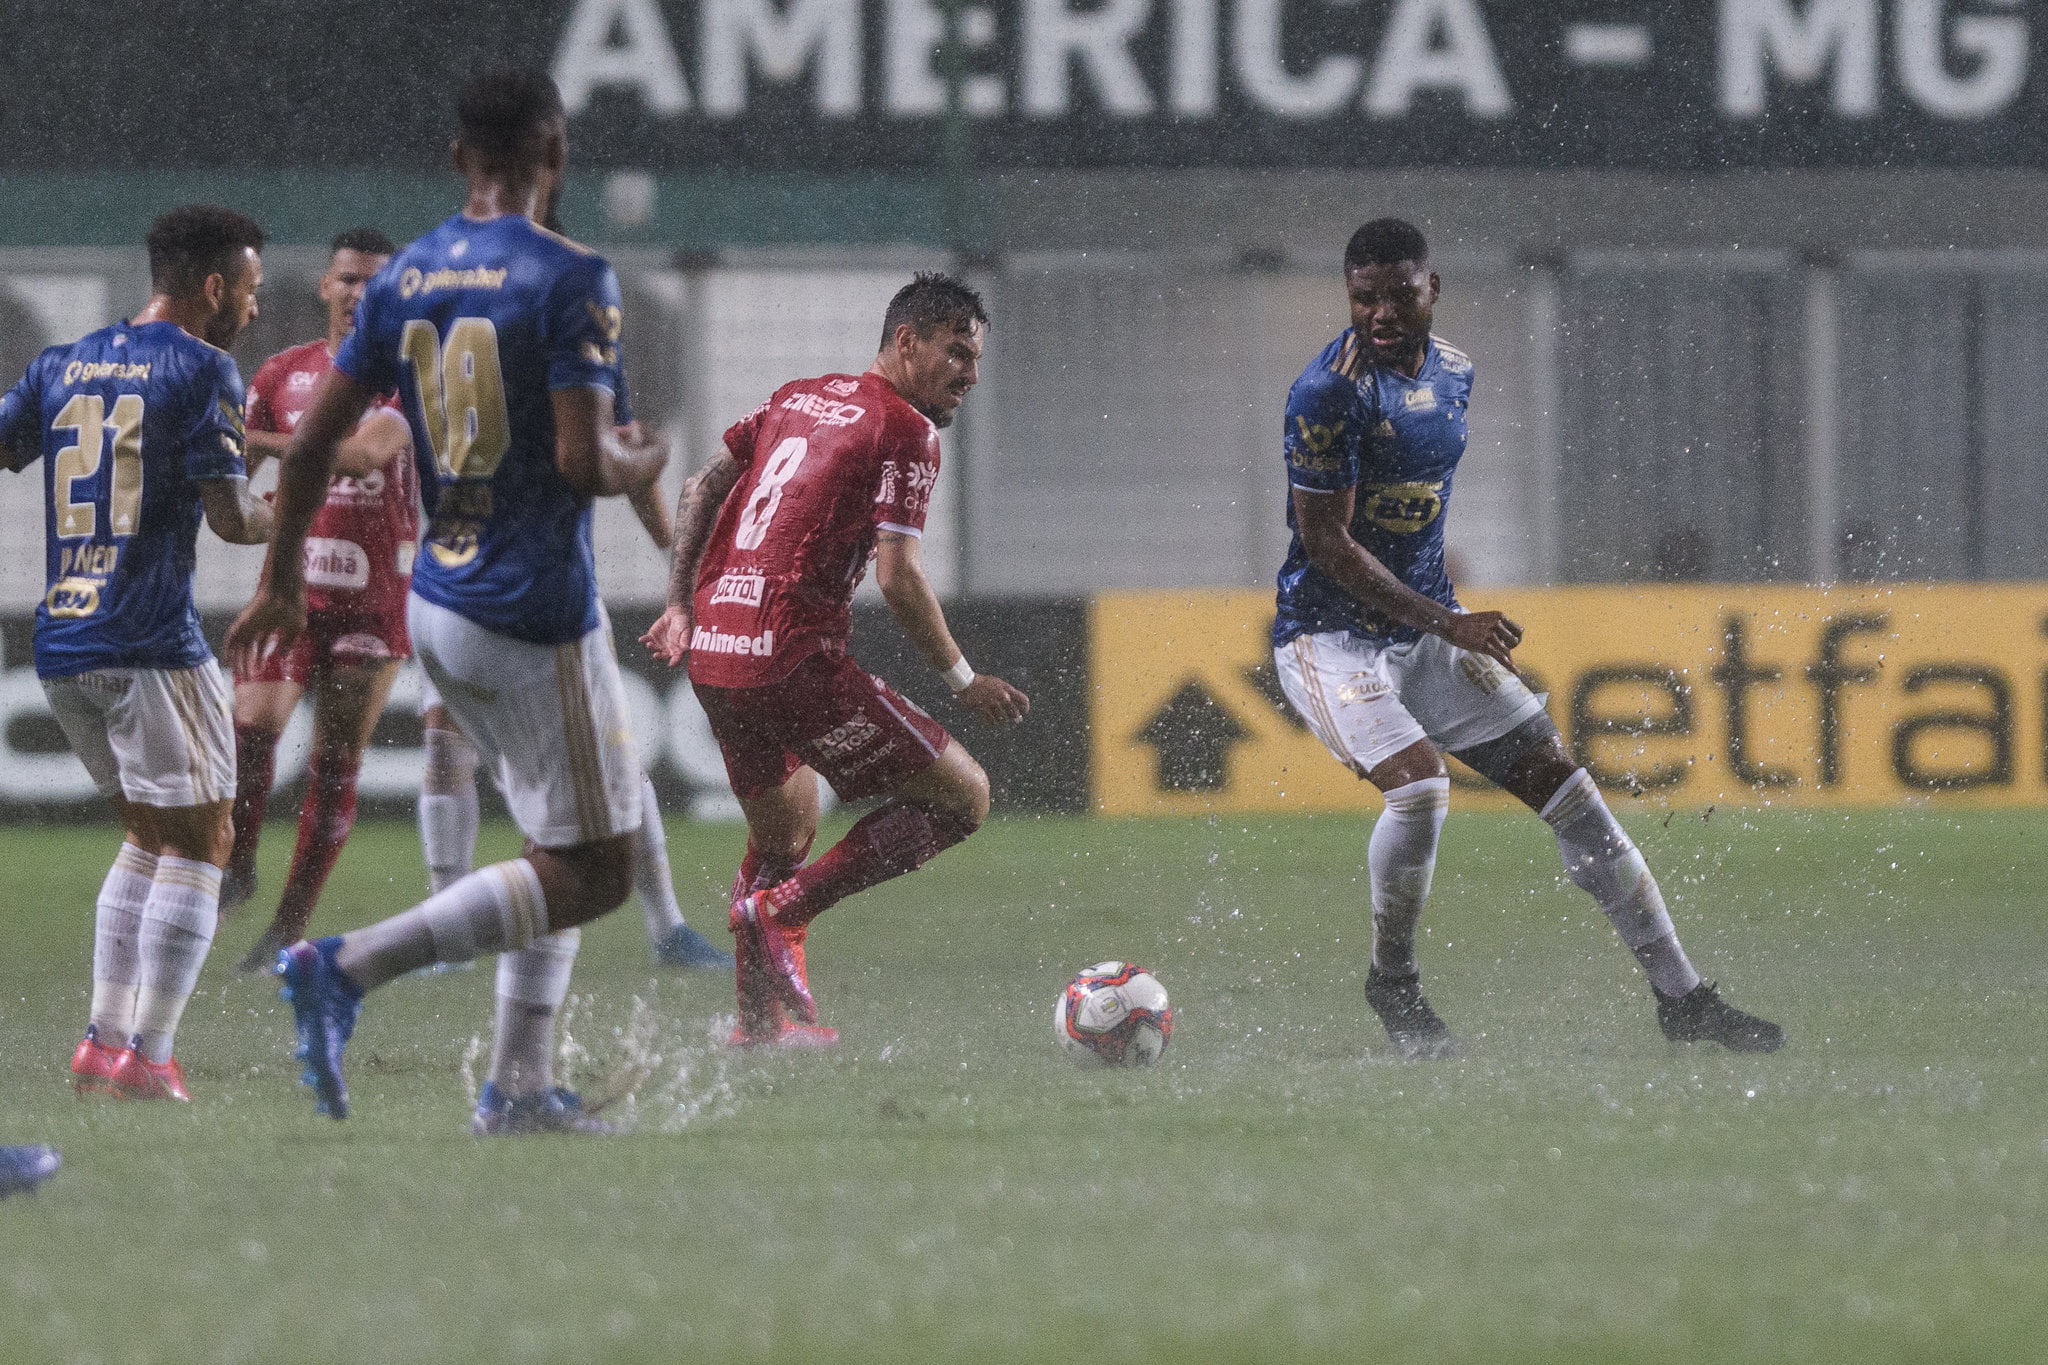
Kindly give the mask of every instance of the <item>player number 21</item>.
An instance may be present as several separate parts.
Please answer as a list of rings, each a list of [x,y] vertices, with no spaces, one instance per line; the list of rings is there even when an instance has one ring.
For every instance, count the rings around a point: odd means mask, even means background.
[[[109,424],[113,427],[113,469],[108,503],[110,536],[133,536],[138,526],[143,487],[141,430],[144,416],[144,400],[137,394],[122,394],[115,399],[110,422],[102,395],[81,392],[70,398],[51,426],[75,431],[76,442],[59,450],[55,462],[52,490],[58,538],[91,538],[97,530],[97,501],[72,501],[73,481],[92,477],[101,464]]]
[[[760,479],[742,511],[734,542],[737,549],[758,550],[781,502],[785,486],[796,473],[807,453],[808,443],[805,437],[787,437],[777,446],[764,466]]]
[[[495,326],[488,318],[460,317],[451,322],[445,345],[431,320],[408,320],[401,337],[401,353],[412,366],[422,419],[440,473],[446,479],[485,479],[491,477],[509,448],[510,427]]]

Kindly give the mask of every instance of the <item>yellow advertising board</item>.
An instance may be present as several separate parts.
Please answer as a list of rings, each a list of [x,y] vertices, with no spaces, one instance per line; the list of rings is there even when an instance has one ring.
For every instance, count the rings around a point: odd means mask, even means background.
[[[1540,691],[1573,753],[1605,787],[1681,805],[2048,805],[2048,583],[1983,585],[1915,584],[1823,588],[1744,585],[1649,585],[1469,591],[1467,607],[1504,610],[1526,630],[1516,664]],[[1270,591],[1103,593],[1090,612],[1095,806],[1105,814],[1377,809],[1377,793],[1329,756],[1281,697],[1269,647]],[[1458,805],[1508,801],[1465,772]]]

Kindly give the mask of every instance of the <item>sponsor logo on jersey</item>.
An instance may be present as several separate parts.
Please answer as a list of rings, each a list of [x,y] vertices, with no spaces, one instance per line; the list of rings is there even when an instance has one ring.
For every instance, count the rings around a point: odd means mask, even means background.
[[[64,578],[51,587],[45,599],[45,609],[51,618],[84,618],[96,613],[100,602],[100,584],[91,580],[76,578]]]
[[[774,635],[772,628],[757,635],[734,634],[698,627],[692,635],[691,650],[713,654],[733,654],[768,657],[773,655]]]
[[[1392,690],[1390,682],[1384,676],[1371,672],[1360,672],[1355,674],[1337,690],[1339,702],[1350,704],[1366,702],[1385,696]]]
[[[1442,511],[1441,483],[1408,482],[1377,485],[1362,485],[1359,490],[1359,511],[1376,526],[1399,535],[1420,531],[1435,521]]]
[[[311,389],[319,377],[313,372],[308,370],[300,370],[291,372],[286,382],[286,388],[293,390]]]
[[[859,382],[855,380],[840,379],[826,381],[822,387],[829,393],[841,398],[848,397],[859,390]]]
[[[1408,391],[1404,397],[1403,408],[1410,411],[1433,411],[1438,405],[1436,393],[1432,388],[1420,387]]]
[[[868,719],[863,711],[855,714],[853,718],[841,724],[825,735],[811,741],[814,748],[828,754],[843,755],[857,751],[880,733],[879,725]]]
[[[780,406],[785,410],[792,410],[814,417],[820,425],[841,426],[852,425],[865,415],[865,408],[859,405],[827,399],[813,393],[797,392],[785,399]]]
[[[369,574],[368,556],[358,545],[346,540],[322,537],[308,537],[305,543],[304,560],[306,581],[311,586],[358,591],[367,586]]]
[[[409,267],[400,274],[399,291],[403,300],[445,289],[473,289],[496,290],[503,288],[508,272],[505,268],[474,267],[465,269],[443,268],[424,273],[415,267]]]
[[[765,587],[765,577],[761,574],[736,571],[730,571],[721,575],[715,584],[709,604],[733,603],[758,608],[762,603]]]
[[[73,360],[65,368],[62,381],[67,385],[108,379],[144,381],[148,380],[152,362],[89,362]]]

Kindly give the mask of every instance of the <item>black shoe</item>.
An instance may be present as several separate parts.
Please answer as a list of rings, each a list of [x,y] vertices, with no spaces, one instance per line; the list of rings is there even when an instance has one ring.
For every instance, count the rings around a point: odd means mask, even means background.
[[[1715,1041],[1735,1052],[1773,1052],[1785,1042],[1782,1028],[1723,1002],[1714,984],[1703,982],[1683,996],[1667,996],[1655,990],[1658,1023],[1666,1038],[1675,1042]]]
[[[1365,983],[1365,998],[1385,1027],[1400,1058],[1407,1061],[1447,1059],[1461,1055],[1461,1047],[1419,989],[1419,974],[1400,976],[1385,972],[1375,965],[1370,968]]]

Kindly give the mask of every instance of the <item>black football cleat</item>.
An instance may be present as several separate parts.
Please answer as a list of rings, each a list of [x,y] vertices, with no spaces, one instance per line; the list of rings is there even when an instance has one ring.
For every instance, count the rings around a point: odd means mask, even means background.
[[[1684,996],[1668,996],[1656,991],[1658,1025],[1667,1039],[1676,1042],[1716,1042],[1735,1052],[1774,1052],[1785,1043],[1784,1031],[1777,1025],[1733,1007],[1719,997],[1716,984],[1702,982]]]
[[[1423,995],[1419,985],[1419,973],[1403,976],[1385,972],[1375,965],[1370,968],[1365,983],[1365,998],[1385,1027],[1399,1057],[1405,1061],[1452,1059],[1462,1054],[1460,1045]]]

